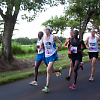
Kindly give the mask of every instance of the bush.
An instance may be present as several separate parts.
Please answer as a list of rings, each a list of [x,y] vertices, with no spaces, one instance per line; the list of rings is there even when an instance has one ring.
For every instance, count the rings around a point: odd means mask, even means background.
[[[100,42],[98,42],[98,46],[100,46]]]
[[[25,51],[23,49],[22,51],[21,44],[16,42],[12,42],[12,51],[14,55],[17,54],[25,54]]]
[[[38,38],[29,39],[28,37],[24,37],[26,38],[21,38],[13,39],[11,40],[19,43],[21,43],[23,45],[32,45],[33,43],[37,43]]]
[[[36,47],[36,44],[30,45],[21,45],[21,43],[16,42],[12,42],[12,51],[14,55],[19,54],[25,54],[36,53],[36,49],[35,51]],[[59,49],[59,51],[67,49],[64,47],[64,43]],[[58,45],[60,44],[56,43],[56,47],[60,46]]]
[[[36,44],[33,45],[22,45],[22,50],[24,50],[26,54],[33,53],[37,52],[35,51],[36,47]]]
[[[21,45],[21,43],[16,42],[12,42],[12,51],[14,55],[19,54],[24,54],[35,53],[36,51],[35,52],[36,46],[36,44],[32,45]]]
[[[30,49],[26,52],[29,53],[34,53],[34,50],[32,49]]]

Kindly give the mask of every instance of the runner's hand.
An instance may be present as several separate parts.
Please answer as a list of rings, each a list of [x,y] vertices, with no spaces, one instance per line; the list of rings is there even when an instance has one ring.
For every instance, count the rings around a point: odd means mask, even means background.
[[[71,53],[75,53],[72,51],[71,49]]]
[[[56,51],[60,50],[59,49],[59,47],[56,47]]]
[[[88,50],[92,49],[90,48],[92,47],[88,47]]]

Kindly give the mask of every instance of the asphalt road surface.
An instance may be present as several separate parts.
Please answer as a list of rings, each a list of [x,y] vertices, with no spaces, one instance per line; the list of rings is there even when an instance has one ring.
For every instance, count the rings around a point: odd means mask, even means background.
[[[68,74],[68,72],[69,68],[63,69],[63,76],[57,77],[56,76],[54,72],[52,75],[52,77],[51,82],[49,88],[50,93],[46,93],[42,92],[42,88],[45,86],[46,80],[46,74],[40,75],[38,77],[38,86],[33,86],[29,85],[29,82],[33,80],[33,77],[30,77],[26,79],[21,80],[11,83],[10,83],[3,85],[0,86],[0,100],[100,100],[100,62],[99,60],[96,64],[96,70],[94,76],[94,80],[93,82],[89,82],[88,80],[90,76],[91,68],[91,67],[90,63],[88,63],[84,64],[84,70],[79,70],[78,73],[78,77],[77,81],[76,88],[75,90],[70,90],[69,88],[73,83],[73,73],[70,81],[65,80],[65,78]]]

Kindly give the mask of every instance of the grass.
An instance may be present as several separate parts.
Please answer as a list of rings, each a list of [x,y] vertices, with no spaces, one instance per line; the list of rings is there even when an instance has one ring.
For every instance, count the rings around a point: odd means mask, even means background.
[[[27,60],[27,58],[31,57],[29,58],[34,57],[35,57],[36,59],[37,55],[36,53],[29,53],[31,54],[26,54],[18,55],[14,55],[14,57],[18,59],[22,59]]]
[[[4,84],[10,82],[12,82],[16,80],[26,78],[30,76],[34,75],[34,67],[32,70],[20,71],[6,72],[0,74],[0,84]],[[69,59],[67,55],[67,50],[63,50],[58,52],[59,60],[60,61],[56,61],[54,64],[54,67],[57,68],[61,67],[64,68],[69,67],[70,63]],[[18,59],[27,59],[27,57],[35,57],[36,59],[36,52],[35,54],[31,54],[21,55],[16,55],[14,56]],[[39,74],[47,73],[46,72],[46,68],[48,68],[44,65],[46,64],[42,64],[39,69]],[[89,62],[89,58],[90,57],[87,56],[83,57],[83,62],[86,63],[84,62]],[[84,49],[84,53],[87,54],[88,52],[87,48],[85,51]]]

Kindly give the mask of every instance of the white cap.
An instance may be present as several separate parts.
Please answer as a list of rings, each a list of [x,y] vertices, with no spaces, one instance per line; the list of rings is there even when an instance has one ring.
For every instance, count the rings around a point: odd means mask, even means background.
[[[50,26],[46,26],[47,29],[51,30],[51,27]]]

